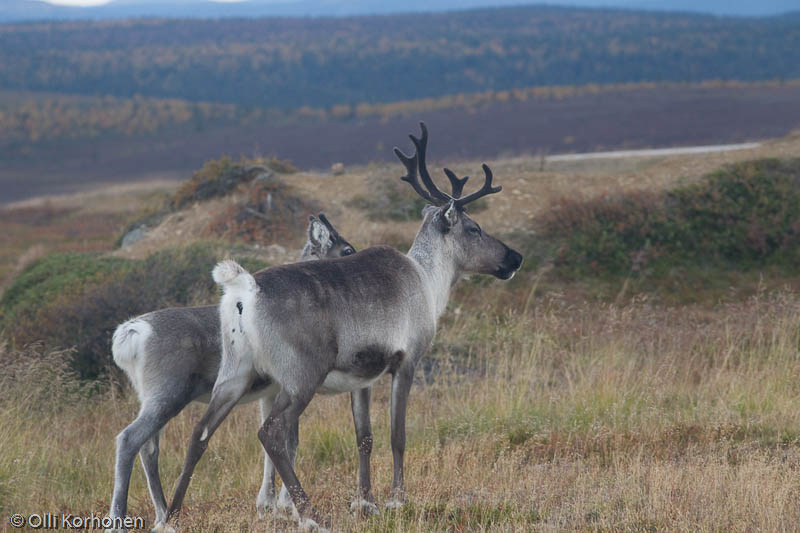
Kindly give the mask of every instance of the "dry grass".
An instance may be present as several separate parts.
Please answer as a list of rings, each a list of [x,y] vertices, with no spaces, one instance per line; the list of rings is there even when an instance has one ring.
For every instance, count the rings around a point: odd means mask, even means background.
[[[338,530],[415,531],[444,530],[616,530],[769,531],[798,529],[800,472],[800,294],[785,291],[715,308],[661,308],[639,299],[621,307],[605,304],[570,305],[554,294],[534,300],[525,314],[521,304],[463,306],[446,314],[434,351],[420,370],[410,403],[407,481],[411,502],[404,510],[363,521],[346,511],[355,488],[356,455],[348,397],[316,398],[302,419],[298,471],[316,506],[331,516]],[[56,353],[26,372],[11,372],[0,384],[0,510],[5,515],[47,509],[105,513],[111,495],[114,436],[136,415],[136,400],[111,388],[89,396],[58,371]],[[184,531],[292,529],[281,520],[255,521],[254,500],[260,481],[261,449],[255,435],[255,406],[240,406],[218,431],[194,478],[180,524]],[[376,437],[373,478],[379,504],[387,500],[391,478],[391,453],[388,436],[388,380],[384,380],[374,389],[373,427]],[[170,424],[162,441],[162,472],[167,488],[175,481],[192,428],[204,409],[194,405]],[[138,466],[131,487],[130,513],[152,519],[152,510]],[[464,300],[491,301],[504,290],[494,286],[469,288]],[[44,356],[34,350],[24,354],[5,354],[4,359],[31,360]]]
[[[316,506],[330,515],[337,530],[414,531],[445,530],[555,531],[570,530],[800,531],[800,292],[780,291],[729,305],[662,307],[638,297],[625,304],[575,303],[574,296],[536,292],[522,279],[512,285],[463,281],[441,325],[434,351],[419,369],[409,408],[406,480],[411,503],[403,510],[362,521],[347,512],[355,487],[356,455],[348,397],[316,398],[302,419],[298,472]],[[0,359],[0,531],[10,530],[8,514],[66,510],[82,514],[107,512],[112,489],[114,436],[136,416],[136,398],[114,386],[91,391],[77,385],[64,366],[65,355],[32,348],[20,353],[1,348]],[[750,151],[666,158],[586,168],[560,168],[539,172],[536,158],[500,161],[492,166],[505,193],[488,198],[489,208],[476,217],[489,232],[501,233],[518,229],[555,200],[579,189],[584,196],[610,190],[659,190],[678,182],[693,180],[729,161],[797,153],[800,137],[793,136]],[[181,518],[182,531],[283,530],[293,526],[277,519],[256,522],[254,504],[261,477],[261,448],[256,436],[256,407],[238,407],[216,434],[194,477]],[[153,199],[144,192],[130,203],[92,199],[18,207],[63,217],[43,227],[37,221],[19,222],[18,210],[2,220],[19,223],[0,236],[0,277],[13,269],[22,253],[37,241],[49,246],[111,247],[113,228]],[[307,198],[324,198],[325,210],[342,234],[359,247],[389,241],[398,246],[409,243],[419,223],[374,222],[345,204],[355,195],[368,193],[372,179],[398,179],[397,165],[351,169],[337,178],[300,173],[286,179]],[[192,239],[233,198],[217,200],[176,213],[128,252],[136,256]],[[379,504],[388,500],[392,469],[388,417],[388,379],[383,379],[373,392],[373,483]],[[194,404],[168,426],[162,442],[161,469],[165,486],[171,488],[181,468],[185,446],[204,407]],[[152,521],[152,508],[140,468],[135,467],[128,511]],[[63,235],[84,220],[99,237],[96,241],[85,232],[70,240]],[[458,173],[474,172],[478,164],[453,165]],[[302,234],[282,245],[298,248]],[[82,213],[97,213],[98,219],[81,218]]]
[[[145,183],[101,187],[89,192],[37,198],[0,207],[0,226],[3,230],[0,234],[0,286],[7,286],[26,263],[47,252],[64,251],[96,251],[111,250],[125,227],[142,210],[162,202],[167,192],[175,187],[174,183],[159,181],[149,181]]]

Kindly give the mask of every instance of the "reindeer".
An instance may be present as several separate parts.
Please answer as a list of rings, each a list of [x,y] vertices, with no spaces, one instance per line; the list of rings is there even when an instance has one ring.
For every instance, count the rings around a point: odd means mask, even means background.
[[[114,492],[111,505],[111,517],[124,517],[126,513],[128,488],[135,455],[139,453],[156,513],[156,524],[166,521],[167,507],[158,471],[159,439],[163,426],[193,401],[208,403],[220,364],[220,326],[218,305],[208,306],[164,309],[141,315],[118,326],[113,336],[112,349],[114,361],[126,374],[137,393],[141,407],[137,418],[117,436]],[[308,231],[308,238],[300,258],[300,262],[335,257],[342,257],[355,253],[353,246],[338,234],[323,213],[318,218],[311,216]],[[265,451],[264,477],[257,499],[257,511],[262,518],[268,507],[289,509],[292,503],[287,491],[282,489],[279,500],[275,501],[273,464]],[[255,382],[241,401],[260,399],[261,424],[265,420],[278,387],[268,377]]]
[[[374,247],[344,258],[280,266],[251,275],[234,261],[223,261],[214,268],[213,277],[225,290],[219,306],[222,336],[222,362],[207,411],[195,428],[167,519],[180,508],[193,472],[215,430],[252,385],[269,377],[281,387],[258,436],[292,497],[301,527],[317,529],[321,520],[297,478],[287,446],[301,414],[316,393],[360,392],[368,402],[369,386],[384,374],[391,374],[391,441],[394,464],[392,496],[386,507],[399,507],[405,502],[404,477],[405,423],[407,402],[417,361],[428,351],[434,337],[439,317],[444,312],[452,285],[466,272],[488,274],[507,281],[520,268],[523,256],[485,232],[465,213],[468,203],[502,190],[492,186],[492,171],[484,164],[485,182],[480,190],[463,198],[459,196],[466,180],[447,170],[456,198],[438,190],[426,168],[427,128],[421,122],[422,138],[410,136],[417,150],[413,158],[393,149],[408,171],[402,179],[430,204],[423,209],[423,222],[406,256],[387,246]],[[367,404],[354,402],[353,409],[360,456],[358,497],[371,502],[368,452],[372,445]]]

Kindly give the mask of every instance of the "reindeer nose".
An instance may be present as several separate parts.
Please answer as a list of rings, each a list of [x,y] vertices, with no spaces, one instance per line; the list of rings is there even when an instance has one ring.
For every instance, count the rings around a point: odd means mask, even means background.
[[[514,250],[509,248],[506,254],[505,261],[504,261],[510,270],[514,271],[518,270],[522,266],[523,258],[521,254]]]

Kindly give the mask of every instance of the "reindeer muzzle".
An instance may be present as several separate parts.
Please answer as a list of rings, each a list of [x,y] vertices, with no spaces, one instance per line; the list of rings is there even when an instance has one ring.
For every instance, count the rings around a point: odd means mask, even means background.
[[[506,254],[500,266],[495,274],[499,279],[506,280],[512,278],[516,271],[520,269],[523,261],[522,255],[513,249],[507,248]]]

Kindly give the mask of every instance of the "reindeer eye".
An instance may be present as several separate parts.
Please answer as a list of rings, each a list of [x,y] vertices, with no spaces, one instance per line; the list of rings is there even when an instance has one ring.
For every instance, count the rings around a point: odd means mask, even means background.
[[[347,256],[352,254],[356,252],[351,248],[347,248],[342,252],[343,256]]]
[[[481,233],[481,231],[479,227],[475,226],[469,228],[469,232],[472,234],[476,235],[480,235]]]

